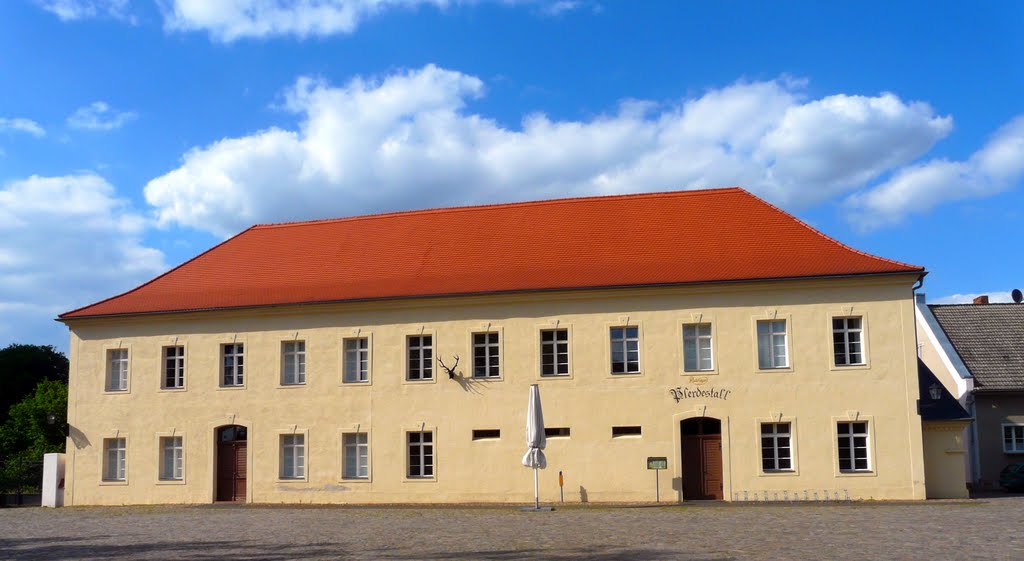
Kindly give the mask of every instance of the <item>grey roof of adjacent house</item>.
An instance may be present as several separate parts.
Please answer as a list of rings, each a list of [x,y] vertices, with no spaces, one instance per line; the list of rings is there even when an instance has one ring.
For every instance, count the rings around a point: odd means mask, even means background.
[[[974,377],[976,391],[1024,391],[1024,304],[965,304],[961,305],[929,305],[930,309],[960,357]]]

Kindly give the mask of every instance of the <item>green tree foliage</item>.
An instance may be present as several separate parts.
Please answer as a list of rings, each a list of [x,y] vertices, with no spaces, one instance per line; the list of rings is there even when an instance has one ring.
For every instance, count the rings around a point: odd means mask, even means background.
[[[38,485],[35,468],[45,453],[64,452],[66,439],[67,384],[61,381],[43,380],[36,387],[34,392],[10,408],[8,418],[0,428],[0,478],[0,490],[8,490],[27,485]],[[54,423],[49,423],[49,414],[55,415]]]
[[[31,393],[38,383],[45,380],[68,382],[69,363],[67,358],[53,347],[47,346],[20,344],[12,344],[0,350],[0,424],[6,420],[11,406],[18,402]]]

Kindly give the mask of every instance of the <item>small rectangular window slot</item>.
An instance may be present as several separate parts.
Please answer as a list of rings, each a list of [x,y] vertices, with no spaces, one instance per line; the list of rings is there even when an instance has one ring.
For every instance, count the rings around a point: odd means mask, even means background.
[[[566,427],[558,427],[554,428],[545,428],[545,436],[548,438],[566,438],[570,437],[570,428]]]
[[[472,432],[472,440],[487,440],[500,439],[500,429],[474,429]]]
[[[642,426],[614,426],[612,429],[612,438],[635,436],[641,436],[642,432]]]

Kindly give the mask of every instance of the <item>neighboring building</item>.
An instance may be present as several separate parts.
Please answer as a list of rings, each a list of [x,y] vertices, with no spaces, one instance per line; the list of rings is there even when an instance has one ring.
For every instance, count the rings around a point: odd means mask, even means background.
[[[975,490],[997,489],[999,472],[1009,463],[1024,461],[1024,304],[989,304],[987,295],[977,298],[973,304],[943,305],[927,305],[922,293],[918,296],[917,315],[922,358],[939,380],[972,415],[975,421],[964,435],[969,451],[969,480]]]
[[[225,500],[272,503],[526,502],[533,497],[532,472],[522,466],[528,386],[539,383],[547,429],[548,470],[540,476],[543,501],[558,497],[558,471],[564,472],[566,501],[651,501],[656,495],[648,457],[668,458],[659,493],[682,500],[924,499],[926,492],[915,339],[913,289],[924,269],[852,250],[739,188],[414,211],[334,220],[255,226],[132,291],[60,316],[72,331],[66,504],[197,503]]]

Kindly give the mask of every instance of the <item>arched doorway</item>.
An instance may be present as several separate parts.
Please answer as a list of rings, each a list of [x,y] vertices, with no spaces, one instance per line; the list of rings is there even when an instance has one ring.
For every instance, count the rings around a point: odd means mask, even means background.
[[[222,426],[215,430],[216,442],[216,501],[244,502],[246,498],[247,482],[247,428],[239,425]]]
[[[723,500],[723,480],[721,434],[721,420],[709,417],[697,417],[681,421],[680,426],[682,481],[683,500]]]

